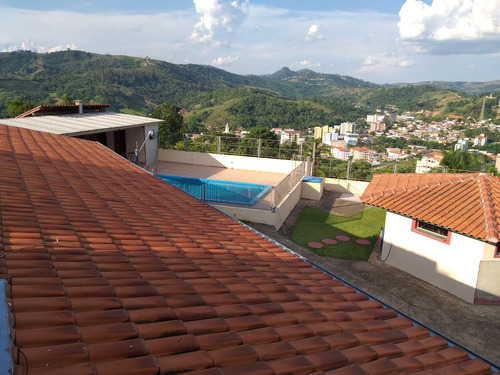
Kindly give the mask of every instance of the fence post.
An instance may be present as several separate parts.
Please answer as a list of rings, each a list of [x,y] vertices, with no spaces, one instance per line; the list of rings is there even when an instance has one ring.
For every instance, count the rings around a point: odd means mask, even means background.
[[[218,136],[218,154],[221,154],[221,136]]]
[[[393,174],[396,174],[397,172],[397,168],[398,170],[397,165],[397,163],[395,163],[393,169]]]
[[[348,159],[347,169],[346,176],[346,180],[350,180],[349,179],[351,164],[351,159]]]
[[[185,151],[187,152],[189,149],[189,141],[188,134],[186,133],[184,134],[185,140]]]
[[[313,142],[313,147],[312,160],[310,172],[310,176],[313,176],[314,174],[315,159],[316,147],[316,142]]]
[[[257,157],[260,158],[261,152],[261,141],[260,137],[257,141]]]

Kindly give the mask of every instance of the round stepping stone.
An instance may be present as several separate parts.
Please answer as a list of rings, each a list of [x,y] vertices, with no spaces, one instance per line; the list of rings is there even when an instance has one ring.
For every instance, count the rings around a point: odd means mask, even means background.
[[[357,238],[356,243],[363,245],[369,245],[371,242],[369,240],[363,239],[358,239]]]
[[[323,246],[324,245],[318,242],[309,242],[308,245],[309,247],[314,248],[322,248]]]
[[[326,244],[337,244],[337,241],[333,239],[327,238],[328,239],[323,239],[322,242]]]
[[[350,237],[342,235],[338,235],[340,236],[336,236],[336,239],[340,241],[349,241],[350,239]]]

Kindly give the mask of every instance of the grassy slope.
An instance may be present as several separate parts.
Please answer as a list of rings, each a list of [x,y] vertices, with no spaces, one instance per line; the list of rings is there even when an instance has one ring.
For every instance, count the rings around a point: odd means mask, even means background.
[[[299,219],[291,233],[292,241],[323,256],[352,259],[367,260],[379,235],[381,228],[384,224],[385,220],[385,210],[375,208],[371,208],[349,217],[333,215],[326,212],[309,207],[305,207]],[[318,250],[307,245],[310,241],[320,242],[324,239],[334,239],[340,235],[347,236],[351,240],[346,242],[340,241],[337,244],[331,245],[323,243],[323,247]],[[365,239],[370,241],[370,245],[361,245],[355,242],[356,239]]]

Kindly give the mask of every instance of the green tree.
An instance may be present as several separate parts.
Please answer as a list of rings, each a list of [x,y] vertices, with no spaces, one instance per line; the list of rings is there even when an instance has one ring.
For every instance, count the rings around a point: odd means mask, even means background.
[[[196,116],[190,116],[186,122],[187,132],[197,134],[202,132],[205,130],[205,126],[201,123],[200,119]]]
[[[6,101],[7,113],[9,117],[15,117],[35,107],[36,106],[32,103],[25,103],[18,99],[14,99],[16,100],[8,100]]]
[[[350,174],[349,178],[354,180],[365,181],[370,181],[372,177],[371,164],[365,160],[359,160],[351,163],[351,167]]]
[[[259,141],[260,139],[260,156],[265,157],[277,157],[279,153],[279,142],[277,134],[269,130],[265,127],[261,126],[256,126],[251,128],[249,132],[242,141],[238,153],[241,155],[256,155],[257,153]]]
[[[485,156],[482,154],[473,154],[459,150],[455,150],[457,151],[446,152],[441,162],[441,165],[446,167],[450,172],[465,173],[471,171],[480,171],[486,163]]]
[[[73,99],[66,93],[61,96],[59,104],[62,105],[70,105],[74,104]]]
[[[182,115],[179,112],[180,108],[164,102],[163,104],[156,106],[151,113],[151,117],[154,118],[163,120],[164,122],[159,125],[159,138],[160,148],[168,148],[168,146],[173,145],[184,138],[182,133],[187,131]]]

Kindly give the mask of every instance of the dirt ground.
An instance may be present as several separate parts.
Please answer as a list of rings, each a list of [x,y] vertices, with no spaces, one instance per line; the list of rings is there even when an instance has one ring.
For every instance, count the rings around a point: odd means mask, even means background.
[[[320,201],[301,199],[280,230],[276,232],[275,227],[253,223],[248,224],[270,238],[278,242],[327,270],[339,278],[347,282],[449,339],[454,341],[499,367],[500,359],[500,306],[479,306],[470,304],[446,292],[408,274],[377,260],[377,244],[369,261],[360,261],[321,257],[313,252],[293,243],[290,238],[291,230],[306,205],[340,215],[349,216],[360,212],[366,208],[357,198],[344,194],[325,191]]]

